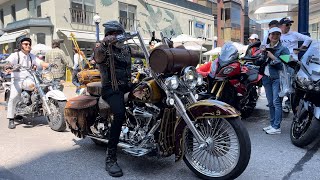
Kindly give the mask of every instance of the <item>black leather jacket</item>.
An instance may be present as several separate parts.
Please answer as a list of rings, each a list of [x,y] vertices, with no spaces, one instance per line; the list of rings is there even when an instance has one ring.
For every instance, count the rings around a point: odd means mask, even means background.
[[[131,51],[130,47],[126,45],[122,46],[122,48],[118,48],[112,45],[111,47],[112,49],[114,61],[115,69],[115,73],[118,85],[121,86],[126,86],[130,84],[131,76]],[[101,74],[102,86],[109,87],[111,87],[111,70],[110,63],[111,55],[107,47],[103,45],[102,45],[94,49],[94,57],[95,61],[99,64],[99,69]]]

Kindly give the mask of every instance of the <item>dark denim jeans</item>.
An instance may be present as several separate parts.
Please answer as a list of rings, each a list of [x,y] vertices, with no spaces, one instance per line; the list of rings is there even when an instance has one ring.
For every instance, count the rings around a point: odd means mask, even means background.
[[[262,79],[263,85],[265,89],[266,95],[268,102],[270,113],[270,124],[273,128],[277,129],[281,127],[280,126],[282,119],[282,98],[279,97],[280,87],[280,82],[279,78],[274,79],[268,76],[264,76]]]

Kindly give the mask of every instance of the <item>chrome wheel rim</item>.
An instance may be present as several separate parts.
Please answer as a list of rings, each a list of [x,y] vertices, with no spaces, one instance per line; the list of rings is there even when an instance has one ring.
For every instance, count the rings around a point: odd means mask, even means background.
[[[191,131],[187,130],[185,135],[186,139],[185,144],[185,157],[194,168],[199,172],[204,175],[211,177],[221,177],[226,175],[230,173],[235,167],[238,163],[240,155],[240,146],[237,134],[230,123],[225,119],[207,118],[198,120],[198,122],[203,122],[195,124],[196,128],[206,141],[205,145],[199,143],[196,139],[192,137]]]

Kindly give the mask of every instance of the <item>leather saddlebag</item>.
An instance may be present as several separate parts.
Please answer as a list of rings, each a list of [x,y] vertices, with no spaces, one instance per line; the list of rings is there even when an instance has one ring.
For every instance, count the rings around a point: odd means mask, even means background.
[[[197,66],[197,65],[199,61],[199,53],[190,50],[179,48],[170,48],[166,49],[162,48],[156,48],[151,52],[150,57],[150,66],[153,71],[157,73],[170,73],[168,74],[179,72],[185,67],[190,66]]]
[[[90,126],[93,125],[98,115],[98,106],[97,102],[98,102],[96,97],[88,96],[78,96],[68,100],[64,111],[65,119],[72,133],[76,135],[76,136],[80,138],[84,138],[90,131]]]
[[[77,75],[79,81],[81,85],[85,85],[91,82],[96,82],[101,81],[100,72],[99,70],[95,69],[90,70],[88,69],[84,69],[80,71]]]

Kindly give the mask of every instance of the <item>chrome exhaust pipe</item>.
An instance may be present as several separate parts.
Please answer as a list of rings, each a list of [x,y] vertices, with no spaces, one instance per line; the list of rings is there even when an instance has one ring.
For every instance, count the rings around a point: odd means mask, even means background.
[[[132,148],[135,147],[131,145],[126,143],[120,142],[119,142],[117,146],[121,148],[127,149],[128,148]],[[90,135],[87,135],[87,137],[91,137],[90,138],[98,140],[107,144],[108,142],[108,140],[106,139],[101,138]]]

